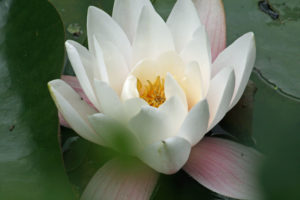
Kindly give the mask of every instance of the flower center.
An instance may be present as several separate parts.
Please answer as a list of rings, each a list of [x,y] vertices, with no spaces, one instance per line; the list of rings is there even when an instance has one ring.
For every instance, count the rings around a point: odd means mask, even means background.
[[[141,81],[138,78],[137,81],[137,88],[141,99],[142,97],[149,105],[157,108],[162,104],[165,102],[166,98],[165,96],[164,85],[165,80],[160,78],[160,76],[159,75],[153,83],[151,81],[147,80],[147,84],[143,85]]]

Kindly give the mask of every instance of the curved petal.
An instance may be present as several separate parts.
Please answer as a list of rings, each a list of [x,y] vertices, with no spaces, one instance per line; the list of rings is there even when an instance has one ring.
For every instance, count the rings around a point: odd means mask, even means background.
[[[157,171],[161,173],[168,174],[173,174],[180,170],[185,163],[188,159],[190,153],[191,147],[190,143],[184,139],[179,137],[173,137],[157,142],[147,147],[139,154],[139,158],[148,165]]]
[[[158,109],[160,113],[164,113],[167,117],[168,122],[166,123],[170,124],[171,130],[172,133],[177,131],[180,127],[186,116],[188,112],[187,106],[184,104],[183,104],[181,99],[177,96],[174,96],[166,100]]]
[[[158,180],[159,174],[153,170],[141,163],[137,163],[131,164],[125,163],[118,159],[115,159],[108,162],[98,170],[88,184],[83,193],[80,200],[91,200],[108,199],[123,200],[127,199],[134,200],[149,200]]]
[[[95,78],[107,83],[108,84],[110,84],[109,76],[108,75],[107,68],[105,63],[103,50],[100,46],[95,35],[93,35],[94,47],[94,51],[97,62],[97,64],[95,68],[94,69],[94,77],[92,78]]]
[[[253,149],[234,142],[222,139],[205,137],[204,139],[200,141],[198,145],[193,148],[189,159],[187,163],[184,167],[185,171],[201,184],[213,191],[221,194],[227,196],[238,199],[261,199],[260,196],[259,184],[256,179],[258,178],[257,169],[259,164],[262,159],[262,155]]]
[[[142,99],[140,98],[131,98],[133,99],[126,100],[123,104],[124,113],[126,118],[126,122],[128,122],[131,118],[135,116],[140,112],[141,108],[148,105],[148,103]]]
[[[177,96],[186,109],[188,108],[187,105],[187,101],[186,96],[182,88],[181,87],[173,77],[170,73],[167,73],[166,77],[165,78],[165,95],[167,99],[168,99],[174,96]]]
[[[145,6],[142,11],[139,21],[135,38],[133,42],[133,64],[135,64],[139,61],[143,59],[149,58],[151,59],[155,58],[164,52],[170,51],[174,51],[175,49],[172,35],[169,29],[166,24],[160,16],[151,8]]]
[[[233,69],[229,67],[225,68],[220,72],[212,79],[210,88],[207,97],[209,108],[210,115],[209,124],[208,130],[209,130],[215,126],[225,115],[229,109],[230,102],[233,94],[235,83],[235,77]]]
[[[146,6],[150,8],[154,8],[149,0],[115,0],[113,9],[112,18],[117,21],[127,35],[128,39],[132,42],[135,36],[137,28],[139,17],[142,11],[142,7]]]
[[[203,89],[203,83],[202,76],[198,62],[192,62],[187,65],[184,73],[185,77],[183,81],[182,80],[182,85],[185,92],[189,109],[190,109],[195,105],[202,99],[204,98]]]
[[[209,86],[211,74],[211,58],[210,47],[206,34],[205,28],[203,27],[199,27],[194,33],[194,37],[184,48],[181,53],[181,56],[187,65],[191,62],[195,61],[198,62],[202,76],[203,84],[203,92],[205,96],[206,96]]]
[[[95,107],[90,101],[86,95],[81,87],[79,82],[77,78],[75,76],[63,75],[62,74],[61,79],[64,81],[74,89],[80,96],[80,97],[92,107],[96,109]]]
[[[72,88],[63,81],[58,79],[59,80],[54,80],[48,83],[49,90],[52,97],[58,109],[68,123],[79,135],[88,140],[97,144],[102,145],[104,144],[103,140],[96,134],[88,122],[87,116],[93,114],[97,112],[84,101],[81,98]]]
[[[90,51],[94,53],[95,53],[95,49],[93,41],[93,36],[96,35],[101,35],[101,40],[112,42],[121,51],[124,56],[129,66],[131,63],[131,52],[132,52],[130,43],[126,35],[119,25],[106,13],[102,10],[93,6],[88,7],[87,25],[88,43]]]
[[[144,106],[138,114],[129,121],[129,126],[132,131],[136,134],[143,145],[149,145],[156,142],[160,140],[163,140],[169,137],[171,137],[175,135],[175,133],[171,131],[172,129],[172,125],[174,124],[169,124],[168,117],[165,113],[161,112],[157,109],[153,107],[149,106]]]
[[[131,155],[136,155],[136,152],[139,152],[141,148],[141,145],[136,136],[131,132],[123,125],[117,121],[101,113],[95,113],[97,114],[90,115],[88,118],[89,121],[98,135],[102,137],[106,144],[111,148],[123,153]]]
[[[104,82],[99,80],[96,80],[95,78],[94,83],[97,97],[99,101],[101,110],[104,114],[114,118],[118,118],[120,114],[120,110],[122,105],[118,95],[117,94],[111,87]]]
[[[232,44],[228,47],[218,56],[216,60],[213,64],[213,76],[214,76],[225,67],[229,66],[233,66],[234,68],[236,79],[236,83],[233,96],[231,102],[230,108],[232,108],[238,101],[242,95],[248,82],[250,76],[255,62],[256,54],[256,50],[254,34],[252,32],[245,34],[239,38]]]
[[[95,40],[98,41],[102,41],[98,43],[101,45],[95,44],[95,47],[99,47],[94,49],[97,51],[97,49],[101,49],[102,51],[102,55],[98,60],[99,64],[103,62],[106,70],[104,72],[108,77],[108,81],[105,81],[105,79],[100,79],[102,80],[109,83],[112,88],[119,94],[121,93],[122,87],[125,80],[129,72],[129,70],[126,61],[124,57],[120,51],[112,42],[101,40]],[[97,34],[94,38],[98,38]]]
[[[185,138],[193,146],[199,142],[207,132],[208,123],[209,117],[209,111],[208,104],[206,100],[202,100],[191,109],[185,119],[178,133],[178,136]]]
[[[123,87],[121,95],[121,97],[123,101],[133,98],[139,98],[139,93],[137,89],[137,78],[135,76],[131,75],[129,75],[125,81]]]
[[[95,58],[89,53],[87,49],[78,43],[74,41],[68,40],[65,44],[69,59],[71,63],[75,73],[76,74],[82,88],[89,99],[98,109],[98,105],[99,106],[95,95],[93,85],[91,81],[93,80],[93,73],[95,62]]]
[[[184,73],[185,65],[182,59],[177,53],[173,51],[169,51],[169,52],[162,53],[160,56],[155,59],[145,59],[136,64],[131,73],[133,75],[138,78],[141,82],[145,82],[148,80],[152,82],[156,80],[157,76],[160,76],[161,78],[165,78],[169,72],[172,76],[176,77],[176,80],[180,80]]]
[[[214,61],[221,51],[222,52],[226,47],[226,21],[224,8],[222,0],[193,0],[197,9],[198,13],[203,24],[205,25],[209,40],[210,40],[212,56],[212,60]]]
[[[189,41],[192,39],[192,36],[195,31],[201,24],[200,19],[197,12],[195,7],[191,0],[178,0],[172,10],[168,18],[167,23],[172,33],[177,51],[180,52],[187,43]]]

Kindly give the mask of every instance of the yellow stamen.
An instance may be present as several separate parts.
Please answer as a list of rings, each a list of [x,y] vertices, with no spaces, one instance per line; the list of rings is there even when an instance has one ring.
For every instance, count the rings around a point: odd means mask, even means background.
[[[149,105],[157,108],[162,104],[165,102],[166,98],[165,96],[164,85],[165,80],[160,78],[160,76],[158,76],[154,82],[155,83],[151,83],[151,81],[147,80],[148,85],[143,85],[141,81],[138,78],[137,81],[137,88],[141,99],[142,97]]]

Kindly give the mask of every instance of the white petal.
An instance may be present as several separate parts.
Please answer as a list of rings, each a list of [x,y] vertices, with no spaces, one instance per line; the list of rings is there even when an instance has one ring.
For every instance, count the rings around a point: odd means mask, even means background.
[[[176,96],[180,99],[183,105],[187,108],[187,101],[186,96],[182,88],[181,87],[173,77],[170,73],[167,73],[166,77],[165,78],[165,95],[167,99],[172,98],[170,97]]]
[[[104,60],[104,56],[103,49],[101,48],[97,39],[94,34],[93,38],[95,55],[97,62],[97,64],[95,68],[94,69],[94,78],[95,78],[107,83],[108,84],[110,84],[109,79],[109,78],[106,65]]]
[[[186,105],[182,103],[182,101],[178,96],[174,96],[170,98],[165,102],[158,108],[160,113],[164,113],[167,117],[168,124],[170,124],[171,130],[171,132],[177,132],[185,118],[188,112],[188,109]]]
[[[204,98],[203,89],[204,86],[203,85],[202,76],[198,62],[192,62],[187,65],[187,66],[184,73],[185,75],[185,77],[183,81],[182,80],[182,85],[185,92],[187,98],[188,106],[190,109],[202,99]]]
[[[173,35],[176,48],[179,53],[183,48],[192,38],[192,36],[194,32],[201,24],[200,19],[197,12],[195,7],[191,0],[178,0],[173,8],[172,12],[171,13],[168,18],[167,23]]]
[[[185,138],[186,140],[190,142],[192,146],[193,146],[199,142],[203,137],[206,134],[208,125],[209,115],[209,111],[208,104],[206,100],[202,100],[191,109],[185,119],[179,131],[178,136]]]
[[[131,163],[125,162],[119,159],[115,159],[108,162],[97,171],[85,189],[81,197],[81,200],[100,200],[98,199],[107,200],[113,199],[118,200],[149,200],[155,188],[156,184],[158,180],[159,174],[145,165],[141,163]]]
[[[119,25],[120,25],[127,35],[129,40],[132,42],[136,33],[139,18],[143,7],[146,6],[150,8],[154,8],[149,0],[115,0],[113,9],[113,13],[112,15],[113,19],[117,21]]]
[[[118,95],[117,94],[111,87],[104,82],[99,80],[96,80],[95,78],[94,83],[96,92],[98,100],[99,100],[101,110],[104,114],[109,116],[113,118],[116,118],[121,117],[119,116],[123,114],[120,114],[122,105]]]
[[[97,108],[99,107],[94,91],[93,85],[91,81],[93,80],[93,72],[95,65],[95,58],[90,54],[86,48],[82,46],[78,43],[77,42],[68,40],[65,44],[69,59],[71,63],[75,73],[79,81],[82,88],[89,99]]]
[[[194,61],[198,62],[202,76],[203,83],[204,85],[203,90],[204,88],[204,95],[206,96],[209,86],[211,74],[211,52],[209,42],[207,38],[206,32],[204,27],[200,27],[195,31],[194,36],[194,38],[185,46],[181,53],[181,55],[186,64],[190,64],[189,63]]]
[[[160,140],[163,140],[167,138],[175,135],[175,133],[171,131],[172,129],[173,124],[169,124],[168,117],[169,116],[165,113],[161,112],[156,108],[149,106],[144,106],[146,107],[142,107],[141,111],[134,117],[129,121],[129,126],[132,131],[138,136],[143,145],[149,145]]]
[[[156,59],[145,59],[139,62],[133,69],[131,73],[141,81],[142,83],[147,81],[148,80],[152,82],[156,80],[157,76],[160,76],[161,78],[165,78],[167,74],[168,73],[172,74],[176,80],[180,80],[183,76],[185,67],[185,65],[183,61],[179,55],[175,52],[174,51],[170,51],[162,54]]]
[[[234,68],[236,79],[236,83],[233,96],[231,102],[230,108],[232,108],[238,101],[242,95],[246,86],[252,71],[255,62],[256,52],[254,34],[251,32],[242,36],[238,39],[221,53],[213,64],[213,77],[221,70],[225,67],[229,66],[233,66]]]
[[[88,140],[95,143],[102,145],[104,144],[103,140],[96,134],[88,122],[87,116],[93,114],[97,112],[84,101],[81,98],[71,87],[61,80],[54,80],[50,82],[49,81],[48,85],[51,95],[56,105],[60,112],[68,123],[79,135]]]
[[[175,49],[172,35],[169,29],[161,17],[152,9],[147,6],[143,8],[139,21],[135,38],[133,42],[133,60],[134,64],[143,59],[149,58],[151,59],[155,58],[164,52],[170,51],[174,51]]]
[[[127,100],[123,103],[124,113],[126,116],[127,121],[128,121],[133,117],[139,113],[142,107],[147,106],[148,104],[147,102],[140,98],[134,98]]]
[[[88,9],[87,24],[88,42],[89,48],[93,53],[95,52],[93,42],[93,35],[101,35],[101,39],[105,41],[109,41],[113,43],[121,51],[129,65],[131,64],[131,52],[132,52],[130,43],[126,35],[119,25],[106,13],[102,10],[91,5]]]
[[[123,125],[117,121],[113,119],[108,117],[101,113],[97,113],[89,116],[88,119],[91,124],[98,135],[102,137],[106,144],[111,148],[115,149],[115,150],[120,152],[125,153],[132,155],[136,155],[136,152],[139,152],[141,148],[141,145],[136,136],[131,132]]]
[[[127,100],[128,99],[135,98],[139,98],[139,93],[137,89],[137,78],[135,76],[131,75],[129,75],[125,81],[123,87],[121,97],[123,101]]]
[[[194,147],[187,163],[184,167],[185,171],[201,184],[215,192],[236,199],[247,199],[256,200],[263,199],[261,195],[260,185],[258,181],[259,179],[259,166],[263,158],[263,157],[260,153],[253,149],[231,141],[218,138],[205,137],[199,144]]]
[[[210,118],[209,123],[209,129],[213,128],[225,115],[227,113],[233,93],[235,84],[235,77],[233,69],[230,67],[226,67],[228,68],[225,68],[221,71],[212,79],[210,88],[208,93],[207,98],[209,105]]]
[[[182,138],[178,137],[173,137],[165,140],[159,141],[147,147],[139,154],[139,158],[148,165],[157,171],[166,174],[171,174],[175,173],[181,169],[188,159],[191,150],[191,146],[189,142]]]
[[[129,70],[126,62],[124,57],[118,48],[111,42],[102,40],[98,40],[100,44],[102,50],[103,56],[102,58],[105,63],[107,76],[108,76],[108,81],[104,81],[104,82],[108,82],[113,89],[119,94],[121,93],[122,87],[125,80],[129,72]],[[94,37],[98,38],[98,35]],[[97,48],[95,48],[95,49],[97,53]],[[96,43],[95,47],[98,45]]]

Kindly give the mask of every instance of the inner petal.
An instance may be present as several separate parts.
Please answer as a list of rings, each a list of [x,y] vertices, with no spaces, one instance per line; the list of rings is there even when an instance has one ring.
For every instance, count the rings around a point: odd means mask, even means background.
[[[164,85],[165,81],[163,77],[161,80],[160,76],[157,76],[155,81],[153,82],[152,82],[149,80],[147,80],[146,84],[143,84],[138,78],[137,81],[137,87],[140,97],[141,98],[145,100],[149,105],[157,108],[165,102],[166,100]]]

